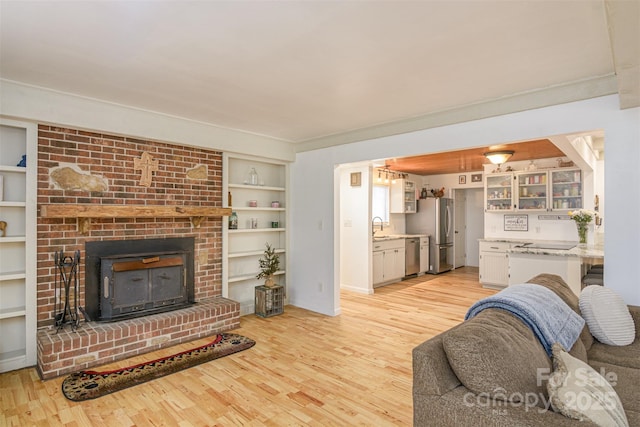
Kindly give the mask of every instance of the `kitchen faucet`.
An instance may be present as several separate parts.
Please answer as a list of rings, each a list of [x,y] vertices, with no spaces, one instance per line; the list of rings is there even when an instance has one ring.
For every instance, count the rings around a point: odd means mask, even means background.
[[[381,217],[377,216],[372,219],[372,235],[375,236],[375,231],[376,233],[375,226],[375,220],[378,219],[380,220],[380,231],[383,231],[383,221]]]

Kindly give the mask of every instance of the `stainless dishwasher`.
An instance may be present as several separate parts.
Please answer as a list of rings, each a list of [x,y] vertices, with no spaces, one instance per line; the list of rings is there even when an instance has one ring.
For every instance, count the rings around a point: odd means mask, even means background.
[[[420,268],[420,238],[405,238],[405,276],[407,276],[418,273]]]

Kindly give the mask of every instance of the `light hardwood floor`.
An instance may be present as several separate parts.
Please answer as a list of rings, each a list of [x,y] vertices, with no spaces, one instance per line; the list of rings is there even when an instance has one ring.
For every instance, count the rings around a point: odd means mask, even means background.
[[[32,367],[0,375],[0,426],[292,426],[302,425],[317,426],[408,426],[412,424],[412,377],[411,350],[421,342],[461,322],[468,307],[477,300],[496,292],[481,287],[478,281],[478,269],[466,267],[437,276],[428,275],[376,289],[375,295],[364,295],[348,292],[341,292],[342,314],[333,318],[290,306],[285,307],[284,315],[264,319],[251,315],[241,317],[241,328],[234,331],[252,338],[258,343],[251,349],[90,401],[76,403],[66,400],[60,389],[64,377],[42,382]],[[165,356],[202,344],[207,340],[199,340],[105,366],[112,369]]]

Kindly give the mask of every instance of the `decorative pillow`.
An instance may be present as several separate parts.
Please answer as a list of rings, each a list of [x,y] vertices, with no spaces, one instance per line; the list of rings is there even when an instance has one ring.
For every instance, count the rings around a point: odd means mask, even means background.
[[[562,348],[557,342],[553,347],[553,358],[554,370],[547,383],[547,388],[551,405],[554,410],[570,418],[583,421],[587,420],[604,427],[629,427],[628,421],[618,395],[605,378],[587,364],[573,357]]]
[[[605,344],[615,346],[625,346],[633,343],[635,336],[635,327],[633,319],[625,302],[619,295],[609,288],[598,285],[592,285],[584,288],[580,295],[579,304],[582,315],[588,325],[593,336],[599,341]]]
[[[471,391],[503,401],[522,402],[528,406],[543,406],[547,400],[546,389],[538,377],[539,372],[550,373],[552,366],[551,361],[542,345],[530,329],[522,321],[506,311],[497,309],[486,309],[443,336],[443,347],[451,367],[462,384]]]

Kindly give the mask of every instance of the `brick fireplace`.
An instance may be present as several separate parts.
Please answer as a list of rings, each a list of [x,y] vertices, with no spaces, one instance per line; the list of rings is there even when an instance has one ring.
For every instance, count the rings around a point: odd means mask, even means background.
[[[209,208],[222,206],[222,154],[217,151],[44,125],[38,125],[38,178],[37,287],[38,371],[44,379],[87,368],[239,327],[239,304],[222,297],[221,278],[222,256],[222,217],[205,217],[201,222],[185,217],[134,217],[94,218],[83,224],[71,214],[64,218],[42,217],[43,206],[52,204],[72,207],[82,205],[130,208],[154,206]],[[193,238],[193,304],[180,309],[116,322],[82,322],[76,332],[68,327],[58,332],[53,328],[55,299],[55,274],[54,252],[61,250],[69,254],[79,249],[81,258],[79,300],[81,306],[85,307],[85,243],[92,242],[173,238]],[[145,170],[145,164],[154,166]]]

